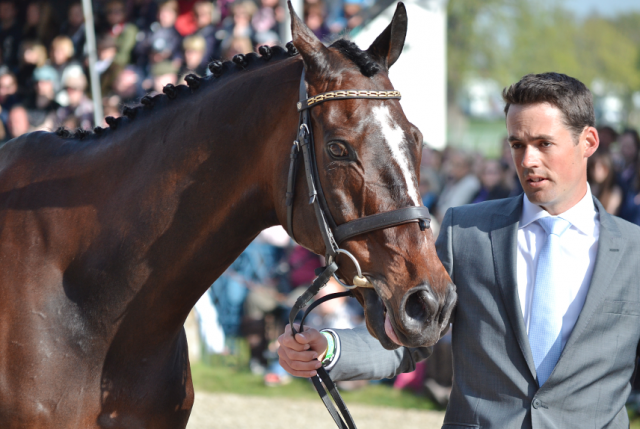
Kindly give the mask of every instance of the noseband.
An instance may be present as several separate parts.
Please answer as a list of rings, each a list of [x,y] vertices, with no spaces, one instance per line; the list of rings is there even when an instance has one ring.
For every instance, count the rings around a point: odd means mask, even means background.
[[[319,180],[312,127],[310,118],[309,109],[321,103],[333,100],[356,99],[401,99],[400,91],[343,90],[327,92],[308,98],[305,82],[305,73],[303,69],[300,83],[298,109],[299,114],[298,137],[291,147],[286,197],[288,234],[295,240],[293,232],[293,205],[298,164],[298,154],[302,151],[309,196],[309,204],[313,205],[320,232],[324,242],[327,266],[316,270],[317,277],[309,288],[298,298],[289,315],[289,320],[293,337],[297,332],[293,323],[299,311],[325,286],[332,276],[349,291],[329,295],[317,300],[307,309],[302,318],[299,330],[303,331],[304,320],[309,312],[318,305],[330,299],[351,295],[351,289],[358,287],[374,288],[371,283],[362,273],[357,259],[349,252],[340,248],[341,244],[348,239],[370,232],[414,222],[418,222],[421,232],[429,228],[431,219],[428,209],[423,206],[412,206],[366,216],[337,225],[331,214]],[[311,378],[315,387],[337,426],[342,429],[356,429],[355,423],[334,384],[325,369],[321,366],[317,371],[317,375]],[[354,264],[357,272],[352,281],[353,285],[347,285],[336,276],[337,267],[336,259],[339,254],[347,255]],[[322,382],[329,390],[345,421],[338,414],[328,397]]]

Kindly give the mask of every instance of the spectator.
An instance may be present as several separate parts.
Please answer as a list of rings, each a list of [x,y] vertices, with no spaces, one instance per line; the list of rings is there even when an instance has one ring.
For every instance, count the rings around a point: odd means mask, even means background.
[[[472,202],[473,203],[477,203],[490,200],[506,198],[510,195],[510,190],[505,185],[505,174],[508,170],[508,166],[503,165],[499,160],[485,160],[482,164],[481,173],[480,175],[481,187]]]
[[[126,21],[125,5],[123,0],[110,0],[106,5],[105,11],[108,28],[105,33],[112,37],[115,41],[116,51],[117,52],[113,60],[120,68],[124,68],[130,61],[131,57],[131,53],[136,43],[136,38],[138,31],[135,25]]]
[[[65,71],[70,67],[77,67],[80,65],[73,59],[74,55],[74,49],[72,40],[66,36],[56,36],[51,43],[50,56],[50,64],[57,72],[60,80],[56,85],[59,89],[62,85]]]
[[[14,0],[0,0],[0,44],[3,63],[14,70],[18,65],[18,52],[22,37],[22,30],[17,20],[17,9]]]
[[[196,35],[192,35],[184,39],[183,43],[185,62],[179,74],[183,79],[187,74],[194,73],[200,76],[205,76],[207,69],[207,63],[204,58],[206,51],[206,43],[203,37]]]
[[[35,1],[28,4],[26,12],[26,23],[24,27],[22,38],[24,40],[36,40],[49,47],[52,41],[57,36],[59,24],[56,23],[51,2],[47,1]]]
[[[18,104],[13,107],[10,111],[8,115],[7,128],[7,139],[18,137],[26,133],[31,131],[29,120],[28,112],[24,106]]]
[[[115,62],[115,58],[117,54],[117,49],[115,40],[109,35],[104,35],[97,41],[98,56],[98,60],[96,63],[96,70],[100,78],[100,83],[102,94],[109,94],[117,77],[120,73],[123,67]]]
[[[590,185],[592,193],[602,204],[607,212],[616,216],[622,202],[623,194],[622,190],[616,182],[612,158],[609,151],[602,151],[598,150],[588,159],[587,168],[587,179]]]
[[[54,128],[56,121],[56,112],[60,106],[55,100],[57,90],[56,85],[58,81],[58,75],[53,67],[46,65],[35,69],[33,77],[35,84],[35,92],[27,101],[25,106],[29,116],[29,125],[35,130],[45,130],[50,131]]]
[[[284,10],[279,4],[279,0],[261,0],[261,7],[252,15],[251,24],[256,33],[255,37],[258,38],[261,33],[278,33],[280,25],[284,19]]]
[[[331,33],[326,23],[326,5],[320,0],[315,3],[307,4],[305,8],[305,23],[318,39],[325,40]]]
[[[182,37],[174,27],[178,11],[178,3],[174,0],[168,0],[159,4],[158,9],[158,20],[152,24],[150,30],[145,36],[143,40],[139,42],[135,49],[138,56],[138,64],[140,68],[146,71],[155,64],[165,61],[169,61],[173,62],[176,69],[180,67],[182,63]]]
[[[84,16],[81,2],[74,2],[69,7],[67,14],[67,20],[62,23],[60,34],[69,37],[72,41],[74,49],[74,57],[76,60],[80,60],[84,57],[85,42],[86,38],[85,35]]]
[[[32,94],[34,85],[33,74],[36,68],[44,66],[47,61],[47,52],[45,46],[36,41],[25,41],[21,44],[20,51],[20,56],[19,67],[16,75],[18,82],[19,89],[18,91],[22,97],[26,97]]]
[[[361,12],[363,8],[364,0],[344,0],[343,9],[345,24],[345,28],[347,31],[351,31],[358,27],[362,24],[363,20]]]
[[[118,96],[120,99],[122,104],[128,104],[137,102],[144,94],[141,83],[142,81],[141,77],[137,70],[132,66],[128,66],[120,72],[113,85],[112,94]]]
[[[203,59],[203,66],[206,67],[208,63],[215,59],[220,58],[221,53],[220,50],[221,41],[216,36],[217,30],[214,24],[214,15],[218,15],[214,4],[210,1],[197,1],[194,5],[193,12],[196,21],[197,27],[195,34],[204,38],[206,45],[206,50]]]
[[[154,64],[152,68],[153,84],[153,90],[157,93],[162,93],[164,87],[168,84],[176,85],[178,78],[177,74],[177,70],[173,63],[168,61],[165,61]]]
[[[75,69],[75,71],[67,74],[64,79],[64,92],[66,95],[66,105],[59,108],[56,113],[58,124],[62,125],[68,122],[72,117],[76,121],[73,128],[80,128],[88,130],[93,129],[93,103],[87,96],[85,92],[87,88],[87,79],[81,69]]]
[[[473,160],[466,154],[457,150],[451,150],[443,166],[447,178],[446,183],[440,196],[436,208],[436,217],[440,223],[445,213],[449,208],[470,203],[480,188],[480,183],[477,177],[472,174],[472,168]]]
[[[618,137],[618,133],[610,126],[601,126],[597,128],[600,140],[600,145],[598,151],[600,152],[605,151],[609,151],[612,144],[617,141]]]
[[[153,0],[128,0],[127,4],[128,16],[130,20],[141,32],[146,33],[150,31],[152,25],[156,20],[158,9],[158,3]]]
[[[620,174],[619,181],[623,189],[627,190],[634,186],[633,183],[636,177],[640,151],[640,140],[636,131],[631,129],[627,129],[618,138],[623,165]]]
[[[253,47],[255,32],[251,24],[251,20],[257,9],[255,3],[251,0],[237,0],[232,4],[231,11],[231,15],[222,22],[222,28],[220,35],[223,40],[223,50],[230,47],[233,43],[229,40],[233,38],[249,39],[252,47],[247,51],[239,53],[244,53],[253,51]]]
[[[245,54],[253,51],[253,46],[251,40],[247,37],[233,37],[226,40],[223,46],[223,52],[222,56],[223,60],[231,60],[235,55],[240,54]]]
[[[9,71],[8,67],[2,66],[0,69],[0,120],[6,125],[8,118],[8,114],[11,108],[19,102],[19,98],[17,93],[18,87],[17,80],[14,74]]]
[[[256,49],[263,45],[270,46],[276,46],[280,44],[280,37],[276,32],[272,31],[266,31],[268,32],[256,33]]]

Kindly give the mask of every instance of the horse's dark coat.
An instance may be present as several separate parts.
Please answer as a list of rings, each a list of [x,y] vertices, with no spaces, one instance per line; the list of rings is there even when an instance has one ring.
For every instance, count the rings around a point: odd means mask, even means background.
[[[393,23],[366,52],[386,66],[369,78],[337,49],[324,47],[296,16],[292,16],[294,40],[301,55],[293,58],[282,49],[263,50],[263,56],[247,55],[244,70],[224,62],[219,68],[220,76],[202,79],[198,88],[181,85],[170,90],[176,98],[160,95],[148,97],[122,117],[108,119],[109,129],[96,128],[96,134],[35,132],[10,141],[0,149],[0,428],[184,428],[194,400],[183,323],[196,301],[263,228],[286,222],[285,196],[289,151],[296,134],[299,78],[305,64],[309,95],[340,89],[392,90],[385,67],[397,60],[405,34],[396,28],[406,28],[405,8],[399,8]],[[334,218],[339,224],[358,217],[413,204],[403,189],[404,177],[393,159],[371,109],[382,108],[403,136],[402,145],[416,185],[422,140],[419,131],[406,120],[397,100],[339,100],[312,109],[319,176]],[[377,291],[355,292],[364,306],[369,330],[387,347],[396,347],[384,333],[384,306],[398,336],[409,346],[433,344],[447,321],[435,314],[419,314],[425,327],[418,331],[407,322],[403,307],[418,287],[428,287],[447,319],[450,311],[451,281],[436,256],[431,231],[422,232],[416,223],[370,233],[347,242],[344,247],[355,255]],[[322,255],[324,250],[312,209],[302,197],[295,200],[294,228],[298,242]],[[328,155],[327,144],[338,140],[355,156],[339,162]],[[339,258],[341,277],[351,279],[355,270]],[[296,195],[306,194],[302,168],[297,181]]]

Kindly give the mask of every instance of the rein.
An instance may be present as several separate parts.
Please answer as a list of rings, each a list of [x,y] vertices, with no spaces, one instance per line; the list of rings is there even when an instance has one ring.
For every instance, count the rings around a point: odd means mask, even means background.
[[[327,283],[332,276],[349,291],[327,295],[311,304],[304,314],[299,328],[302,333],[304,320],[310,311],[318,305],[330,299],[352,295],[351,290],[357,287],[373,288],[372,284],[362,273],[357,259],[349,252],[339,247],[346,240],[369,232],[414,222],[418,222],[421,232],[429,228],[431,219],[428,209],[423,206],[412,206],[362,217],[337,226],[332,216],[319,181],[312,127],[309,109],[321,103],[333,100],[354,99],[401,99],[400,91],[343,90],[327,92],[308,98],[305,81],[305,73],[303,68],[300,84],[297,108],[299,113],[298,136],[291,147],[286,197],[287,215],[287,232],[295,240],[293,232],[293,207],[299,155],[302,150],[309,200],[309,204],[313,205],[318,224],[325,246],[325,255],[327,266],[316,270],[317,277],[309,288],[298,298],[289,315],[289,321],[293,337],[298,332],[293,325],[296,316]],[[311,379],[318,393],[339,429],[356,429],[355,423],[337,389],[322,365]],[[336,272],[339,268],[336,262],[338,254],[343,254],[350,258],[354,264],[357,272],[352,281],[352,285],[345,284],[337,277]],[[342,415],[342,419],[327,395],[322,383],[326,386]]]

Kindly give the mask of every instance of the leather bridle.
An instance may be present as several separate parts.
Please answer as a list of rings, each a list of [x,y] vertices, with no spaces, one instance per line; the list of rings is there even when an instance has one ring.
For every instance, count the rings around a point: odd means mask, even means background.
[[[366,216],[337,225],[331,214],[320,183],[315,155],[315,147],[309,109],[321,103],[333,100],[354,99],[401,99],[399,91],[348,90],[327,92],[308,98],[305,81],[305,72],[303,68],[300,83],[298,109],[299,114],[298,135],[291,148],[286,197],[287,215],[287,232],[295,240],[293,229],[293,206],[299,154],[302,151],[309,196],[309,204],[313,205],[320,232],[325,246],[325,257],[328,265],[317,270],[317,277],[304,294],[299,297],[289,315],[289,321],[293,337],[297,332],[293,323],[299,311],[325,286],[332,276],[343,286],[350,290],[357,287],[373,287],[367,278],[363,276],[357,259],[349,252],[339,247],[345,240],[370,232],[414,222],[418,223],[422,232],[429,228],[431,219],[428,209],[423,206],[412,206],[372,215]],[[324,368],[320,367],[316,376],[312,377],[312,382],[339,429],[356,429],[355,423],[332,381]],[[336,276],[337,267],[336,260],[339,254],[344,254],[350,258],[355,265],[357,273],[352,281],[353,285],[347,285]],[[328,295],[314,302],[307,310],[302,318],[299,330],[302,332],[304,320],[309,312],[319,304],[330,299],[351,295],[351,290],[344,292]],[[327,395],[322,382],[327,386],[345,421],[338,414]]]

